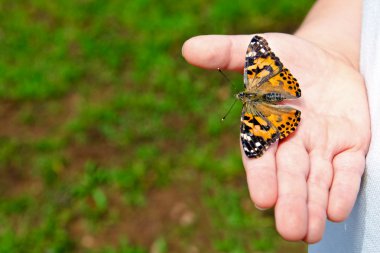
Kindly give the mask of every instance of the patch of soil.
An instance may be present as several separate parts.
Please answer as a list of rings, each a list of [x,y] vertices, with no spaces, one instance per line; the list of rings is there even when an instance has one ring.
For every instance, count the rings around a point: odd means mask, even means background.
[[[153,190],[148,194],[146,206],[142,207],[126,207],[122,200],[122,196],[111,196],[109,213],[118,213],[117,223],[107,225],[100,231],[96,233],[90,233],[86,228],[85,221],[78,219],[70,226],[70,230],[73,237],[78,239],[82,249],[93,249],[98,248],[103,245],[117,245],[118,241],[123,238],[127,238],[131,243],[149,248],[154,252],[155,243],[158,238],[164,238],[168,244],[169,252],[210,252],[211,246],[207,236],[211,229],[210,220],[202,204],[200,197],[199,187],[194,186],[194,182],[186,183],[174,184],[169,187]]]
[[[56,101],[32,102],[23,102],[0,100],[0,114],[2,120],[0,126],[0,137],[14,137],[18,139],[32,140],[47,136],[50,134],[56,134],[56,132],[67,120],[75,112],[79,97],[74,93],[66,96]],[[45,105],[48,103],[56,109],[49,108]]]

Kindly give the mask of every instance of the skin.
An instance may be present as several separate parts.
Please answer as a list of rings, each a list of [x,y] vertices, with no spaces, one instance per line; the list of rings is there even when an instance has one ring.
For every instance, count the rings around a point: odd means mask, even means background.
[[[322,239],[326,219],[337,222],[345,221],[351,211],[356,199],[365,165],[365,157],[370,143],[370,123],[368,105],[364,81],[358,70],[359,62],[360,20],[360,1],[352,1],[352,6],[347,7],[342,0],[326,0],[317,2],[295,35],[272,33],[261,34],[268,42],[272,50],[299,81],[302,92],[302,98],[285,102],[302,111],[301,122],[295,133],[279,143],[271,146],[264,156],[258,159],[248,159],[242,151],[243,164],[246,170],[248,186],[252,200],[259,209],[275,208],[276,229],[284,239],[292,241],[303,240],[309,243],[317,242]],[[183,55],[188,62],[199,67],[209,69],[222,69],[243,72],[245,52],[253,35],[237,35],[233,36],[215,35],[193,37],[184,43]],[[345,11],[335,12],[344,7]],[[350,23],[345,19],[350,16]],[[341,18],[343,22],[335,22]]]

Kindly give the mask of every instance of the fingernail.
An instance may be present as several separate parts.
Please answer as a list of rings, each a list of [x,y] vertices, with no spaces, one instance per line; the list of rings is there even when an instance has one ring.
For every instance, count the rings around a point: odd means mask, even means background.
[[[258,210],[263,211],[265,211],[269,209],[267,208],[262,208],[258,206],[255,204],[255,206]]]

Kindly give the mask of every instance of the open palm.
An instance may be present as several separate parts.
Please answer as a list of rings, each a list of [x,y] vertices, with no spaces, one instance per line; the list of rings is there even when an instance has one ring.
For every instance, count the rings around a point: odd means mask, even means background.
[[[269,208],[275,205],[275,214],[277,230],[287,240],[304,240],[310,243],[319,241],[322,237],[327,216],[331,221],[342,221],[347,218],[355,202],[365,165],[365,156],[369,145],[370,135],[369,113],[364,82],[358,71],[338,54],[292,35],[269,33],[264,35],[273,51],[298,80],[302,91],[302,97],[297,100],[285,102],[302,110],[302,120],[296,132],[276,145],[273,145],[260,159],[249,159],[243,153],[243,162],[246,169],[249,188],[252,199],[258,208]],[[226,36],[211,35],[192,38],[184,44],[183,54],[187,61],[197,66],[210,69],[220,68],[237,71],[243,71],[245,52],[252,35]]]

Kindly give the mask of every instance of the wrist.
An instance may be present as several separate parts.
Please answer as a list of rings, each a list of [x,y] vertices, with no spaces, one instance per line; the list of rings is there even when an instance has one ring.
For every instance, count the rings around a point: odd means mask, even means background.
[[[356,69],[358,69],[359,65],[360,40],[361,26],[361,0],[353,0],[349,3],[345,0],[318,0],[308,14],[300,28],[296,31],[295,35],[316,45],[342,60]]]
[[[330,55],[344,63],[356,69],[360,68],[359,67],[359,44],[357,49],[342,48],[339,44],[339,41],[335,41],[330,39],[324,39],[324,37],[328,37],[327,33],[320,32],[313,30],[309,30],[299,30],[293,34],[296,36],[311,43],[320,48]]]

